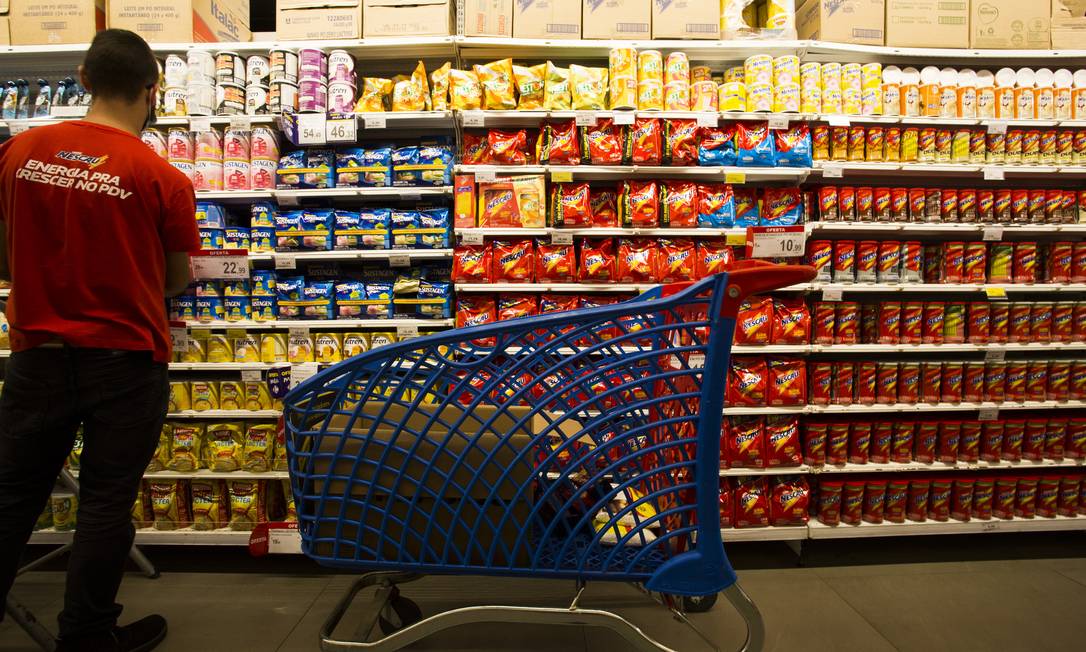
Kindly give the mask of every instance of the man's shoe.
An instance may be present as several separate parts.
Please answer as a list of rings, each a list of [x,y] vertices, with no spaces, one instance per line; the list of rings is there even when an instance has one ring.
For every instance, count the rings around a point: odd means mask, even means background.
[[[165,639],[167,632],[167,624],[165,619],[158,615],[152,615],[123,627],[115,627],[112,631],[59,640],[55,652],[149,652]]]

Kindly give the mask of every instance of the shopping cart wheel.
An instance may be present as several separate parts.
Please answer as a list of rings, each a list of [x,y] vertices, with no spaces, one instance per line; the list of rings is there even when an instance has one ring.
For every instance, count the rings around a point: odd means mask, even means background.
[[[703,613],[711,610],[717,600],[717,594],[711,594],[706,596],[683,596],[682,601],[684,611],[688,613]]]
[[[416,623],[422,619],[422,613],[418,605],[411,600],[400,595],[399,590],[394,587],[386,603],[379,616],[379,627],[383,634],[387,636]]]

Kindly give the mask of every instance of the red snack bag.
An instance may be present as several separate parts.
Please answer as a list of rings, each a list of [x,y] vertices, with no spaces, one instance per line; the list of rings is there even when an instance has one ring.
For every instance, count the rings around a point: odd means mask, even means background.
[[[1026,476],[1018,479],[1015,499],[1014,512],[1014,516],[1020,518],[1032,518],[1036,515],[1037,499],[1037,491],[1039,479],[1037,476]]]
[[[761,224],[771,226],[791,225],[796,223],[796,216],[803,216],[803,194],[799,187],[773,188],[764,188],[761,216]]]
[[[1004,519],[1010,519],[1014,517],[1015,507],[1017,495],[1017,479],[1013,477],[1001,477],[996,479],[994,493],[992,514],[995,518]]]
[[[1047,424],[1047,420],[1043,418],[1032,418],[1025,421],[1024,437],[1022,444],[1022,459],[1037,461],[1043,459],[1045,441]]]
[[[887,480],[870,480],[866,482],[862,516],[862,520],[870,523],[879,524],[883,522],[886,498]]]
[[[575,310],[579,308],[579,297],[575,295],[542,294],[540,297],[540,306],[539,310],[540,314],[554,312],[559,312]]]
[[[822,301],[814,302],[814,313],[812,331],[812,342],[816,344],[832,344],[834,340],[834,333],[836,320],[835,311],[835,303]]]
[[[894,429],[894,424],[891,422],[879,422],[874,425],[871,435],[869,455],[869,459],[872,463],[879,464],[884,464],[890,462],[890,454]]]
[[[733,526],[734,520],[734,498],[732,485],[728,478],[720,478],[720,485],[719,503],[720,511],[720,528],[729,528]]]
[[[492,129],[487,133],[488,150],[487,159],[489,164],[500,165],[524,165],[527,161],[527,137],[524,129],[513,132]]]
[[[494,282],[532,282],[534,278],[535,259],[533,241],[529,239],[519,240],[494,240],[493,245],[492,261],[493,267],[492,278]]]
[[[728,270],[736,259],[733,248],[722,240],[701,240],[696,243],[695,277],[699,279],[714,274]]]
[[[1044,518],[1053,518],[1057,515],[1059,502],[1060,490],[1060,478],[1057,476],[1042,476],[1039,481],[1037,487],[1036,510],[1036,516]]]
[[[928,512],[928,517],[935,521],[944,522],[949,520],[951,503],[950,505],[953,480],[946,478],[932,480],[929,497]]]
[[[774,300],[768,297],[761,296],[747,297],[741,302],[737,316],[734,340],[734,344],[741,345],[763,345],[769,343],[772,330]]]
[[[536,278],[538,282],[557,282],[568,283],[575,282],[577,277],[576,260],[576,253],[573,245],[559,245],[550,243],[541,239],[536,241]]]
[[[557,227],[589,227],[592,223],[592,219],[589,183],[571,184],[554,184],[551,194],[552,223]]]
[[[858,422],[852,424],[849,445],[848,462],[852,464],[866,464],[869,459],[869,455],[872,432],[872,424],[869,422]]]
[[[454,283],[490,283],[492,276],[492,248],[487,245],[459,245],[454,249],[452,279]]]
[[[618,193],[612,189],[590,189],[590,203],[591,227],[618,227],[618,211],[617,207]]]
[[[803,448],[804,452],[803,463],[812,466],[821,466],[825,464],[826,460],[826,453],[828,425],[824,423],[810,422],[803,423]]]
[[[799,433],[799,422],[798,417],[777,415],[768,417],[766,422],[765,431],[767,467],[779,467],[800,466],[802,462],[802,457]]]
[[[501,321],[518,318],[532,316],[538,314],[538,300],[537,296],[529,294],[504,294],[499,296],[498,303],[498,320]]]
[[[768,387],[768,405],[774,406],[791,405],[804,405],[807,393],[806,372],[806,363],[802,360],[780,359],[769,360],[768,368],[769,372]]]
[[[463,294],[458,297],[457,304],[456,324],[458,328],[493,323],[497,321],[497,312],[495,300],[492,296],[467,294]],[[480,342],[481,345],[487,345]]]
[[[1060,478],[1060,483],[1058,505],[1058,514],[1062,516],[1076,516],[1079,510],[1080,502],[1080,487],[1081,479],[1077,476],[1065,475]]]
[[[940,428],[938,422],[928,422],[924,421],[919,423],[916,438],[914,457],[915,461],[923,463],[932,463],[935,459],[935,454],[939,438],[939,434]]]
[[[848,480],[844,484],[841,506],[841,514],[840,519],[842,523],[853,525],[857,525],[861,523],[864,503],[864,496],[866,487],[866,483],[862,480]]]
[[[1067,435],[1065,442],[1065,454],[1068,458],[1073,459],[1080,460],[1086,457],[1086,419],[1080,418],[1074,418],[1069,421]]]
[[[800,475],[793,478],[780,478],[774,483],[770,503],[770,525],[775,526],[783,526],[802,525],[807,522],[810,490],[806,479]]]
[[[819,490],[818,521],[826,525],[835,526],[840,524],[843,481],[828,480],[819,482]]]
[[[727,432],[727,453],[730,468],[765,468],[765,426],[764,419],[760,417],[733,417],[726,422]]]
[[[658,241],[657,269],[655,275],[657,281],[664,283],[691,281],[695,279],[696,256],[696,249],[693,239],[677,238],[675,239],[662,239]]]
[[[463,143],[461,160],[463,165],[489,164],[489,147],[487,135],[477,133],[465,132],[463,135]]]
[[[969,521],[971,517],[973,509],[974,489],[974,479],[961,477],[956,477],[953,482],[951,498],[951,508],[950,517],[959,521]]]
[[[771,340],[775,344],[806,344],[810,339],[810,313],[802,297],[792,299],[774,299],[773,304],[774,315]]]
[[[1002,460],[1016,462],[1022,460],[1022,451],[1025,435],[1025,420],[1013,419],[1011,420],[1004,420],[1004,430],[1003,447],[1001,456]]]
[[[744,478],[738,485],[735,492],[736,497],[735,528],[760,527],[769,526],[769,503],[768,492],[765,478]]]
[[[727,388],[727,405],[735,407],[751,407],[764,406],[766,402],[766,397],[768,374],[768,369],[764,358],[736,356],[731,359]]]
[[[891,445],[891,461],[898,463],[907,463],[913,461],[913,444],[915,436],[916,426],[915,422],[903,421],[896,421],[892,424],[894,426]]]
[[[664,163],[671,166],[681,166],[698,165],[698,129],[696,120],[684,118],[685,119],[666,119],[664,125],[666,145]]]
[[[660,195],[661,206],[660,221],[661,227],[696,227],[698,219],[698,204],[699,200],[698,185],[692,182],[668,181],[661,184]]]
[[[614,125],[612,118],[598,118],[595,126],[582,128],[582,152],[586,161],[592,165],[617,165],[621,163],[623,155],[619,134],[620,129]]]
[[[656,259],[658,251],[654,240],[645,238],[629,239],[623,238],[618,240],[617,273],[616,277],[619,283],[649,283],[653,281],[658,264]]]
[[[846,422],[844,423],[835,423],[829,424],[827,433],[826,454],[826,464],[838,465],[847,463],[848,459],[850,424]]]
[[[958,460],[962,462],[973,463],[979,461],[979,452],[981,435],[983,428],[983,423],[975,420],[962,421],[959,441],[958,454]]]
[[[989,462],[996,462],[1000,461],[1004,435],[1004,425],[1002,421],[987,421],[983,423],[980,450],[980,459]]]
[[[924,479],[912,479],[909,484],[907,508],[906,516],[908,520],[918,522],[924,522],[927,517],[930,493],[930,489],[931,481]]]
[[[855,376],[854,363],[845,361],[834,362],[834,378],[835,382],[833,394],[833,403],[837,405],[849,405],[853,404]]]
[[[993,503],[995,483],[995,477],[976,477],[973,490],[972,513],[972,517],[977,519],[988,520],[992,518]]]
[[[578,268],[581,282],[613,282],[616,274],[616,261],[613,238],[583,238],[580,242],[580,251]]]
[[[662,140],[660,118],[637,118],[632,126],[627,144],[628,158],[632,165],[660,165],[662,158]]]
[[[626,228],[637,227],[657,227],[659,222],[658,190],[656,181],[639,181],[629,180],[623,182],[619,200],[619,215],[622,226]]]
[[[715,216],[734,214],[734,207],[729,208],[729,204],[735,204],[735,194],[731,185],[715,183],[697,184],[696,215],[695,219],[704,222],[711,226],[715,223]]]
[[[812,361],[810,365],[809,394],[808,402],[813,405],[826,405],[830,404],[834,379],[833,374],[833,363],[826,361]]]
[[[937,453],[937,460],[944,463],[952,464],[956,463],[958,458],[958,451],[962,426],[961,422],[955,421],[947,421],[939,423],[939,429]]]
[[[581,161],[581,150],[575,120],[570,119],[557,122],[547,123],[543,126],[541,151],[539,157],[540,164],[561,165],[578,165]]]
[[[888,481],[885,497],[884,506],[884,520],[894,523],[901,523],[905,522],[908,501],[909,487],[909,480],[897,479]]]

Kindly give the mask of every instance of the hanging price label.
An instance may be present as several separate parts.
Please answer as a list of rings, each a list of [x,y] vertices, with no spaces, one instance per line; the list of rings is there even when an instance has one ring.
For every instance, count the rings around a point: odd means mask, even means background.
[[[847,116],[841,115],[831,115],[827,117],[828,126],[835,127],[846,127],[850,126],[850,120]]]
[[[1002,362],[1005,360],[1006,350],[1004,349],[990,349],[985,351],[985,362]]]
[[[748,227],[746,238],[747,258],[801,257],[805,250],[806,233],[802,225],[779,227]]]
[[[243,250],[211,250],[192,254],[190,258],[190,266],[194,280],[248,280],[250,276],[250,262],[248,258],[248,252]]]
[[[275,259],[275,268],[278,270],[291,270],[296,269],[297,263],[296,256],[289,254],[276,254]]]
[[[269,528],[267,544],[269,554],[301,554],[302,552],[300,532],[296,529],[276,528]]]
[[[725,236],[727,245],[732,246],[745,246],[746,242],[746,235],[744,231],[743,233],[727,233]]]
[[[843,295],[843,290],[840,288],[824,288],[822,291],[822,297],[824,301],[833,302],[837,302],[842,301]]]
[[[718,126],[719,118],[719,114],[714,113],[700,112],[696,118],[697,127],[714,128]]]
[[[978,419],[982,421],[993,421],[999,418],[999,410],[995,407],[991,407],[989,408],[981,408],[978,412]]]
[[[984,180],[993,181],[1001,181],[1005,179],[1005,173],[1003,168],[992,166],[984,167],[983,174]]]
[[[170,332],[172,347],[175,352],[188,352],[190,347],[191,339],[187,328],[183,322],[170,322]]]
[[[326,116],[322,114],[300,114],[296,117],[298,145],[313,145],[324,144],[326,141]]]
[[[995,120],[987,122],[987,133],[992,134],[1006,134],[1008,127],[1007,121]]]
[[[356,142],[357,138],[357,120],[353,117],[337,117],[326,122],[326,141],[330,143],[335,142]],[[372,127],[375,128],[383,128],[384,122],[384,116],[379,116],[381,120],[381,127]],[[367,121],[366,128],[371,128]]]
[[[1002,287],[987,287],[985,289],[986,295],[989,300],[1006,300],[1007,296],[1006,289]]]
[[[843,168],[840,166],[830,165],[822,166],[822,176],[825,178],[843,178]]]
[[[1003,227],[998,226],[996,227],[987,227],[982,230],[982,239],[985,241],[997,241],[1002,240],[1003,234]]]
[[[407,254],[395,254],[389,256],[389,263],[390,267],[408,267],[411,263],[411,257]]]
[[[402,325],[397,327],[397,336],[399,340],[410,338],[418,337],[419,333],[418,326],[414,325]]]
[[[192,117],[189,121],[190,131],[197,132],[204,132],[211,131],[211,119],[208,117]]]
[[[597,123],[597,114],[593,111],[575,111],[575,122],[576,126],[594,127]]]
[[[462,123],[464,127],[481,127],[485,126],[485,121],[483,111],[463,111],[461,114]]]
[[[564,170],[553,170],[551,173],[551,181],[556,183],[571,182],[573,178],[572,171]]]
[[[475,172],[475,178],[478,183],[491,183],[496,182],[497,178],[496,172],[492,169],[480,169]]]
[[[634,124],[636,114],[632,111],[615,111],[613,115],[613,124],[617,126]]]
[[[573,233],[562,231],[554,231],[551,235],[551,243],[557,245],[569,245],[573,244]]]
[[[318,363],[306,363],[293,365],[290,370],[290,386],[292,389],[315,375],[319,372],[319,367]]]
[[[725,183],[738,185],[739,184],[744,184],[746,181],[745,173],[739,172],[729,172],[725,174]]]
[[[229,129],[233,131],[251,131],[252,127],[252,117],[247,115],[237,115],[235,116],[231,116],[229,120]]]
[[[262,370],[241,370],[241,377],[243,382],[260,382],[262,379]]]
[[[372,114],[363,116],[364,129],[385,129],[387,126],[387,117],[382,114]]]
[[[773,117],[768,119],[768,128],[771,130],[784,130],[789,128],[789,119],[786,117]]]
[[[460,232],[461,239],[461,243],[465,245],[484,245],[485,238],[482,233],[470,231]]]

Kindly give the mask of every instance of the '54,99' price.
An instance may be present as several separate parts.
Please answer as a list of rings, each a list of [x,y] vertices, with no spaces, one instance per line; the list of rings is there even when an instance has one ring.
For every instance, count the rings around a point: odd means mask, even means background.
[[[746,257],[755,258],[800,257],[804,255],[806,234],[803,225],[777,227],[748,227],[746,238]]]

